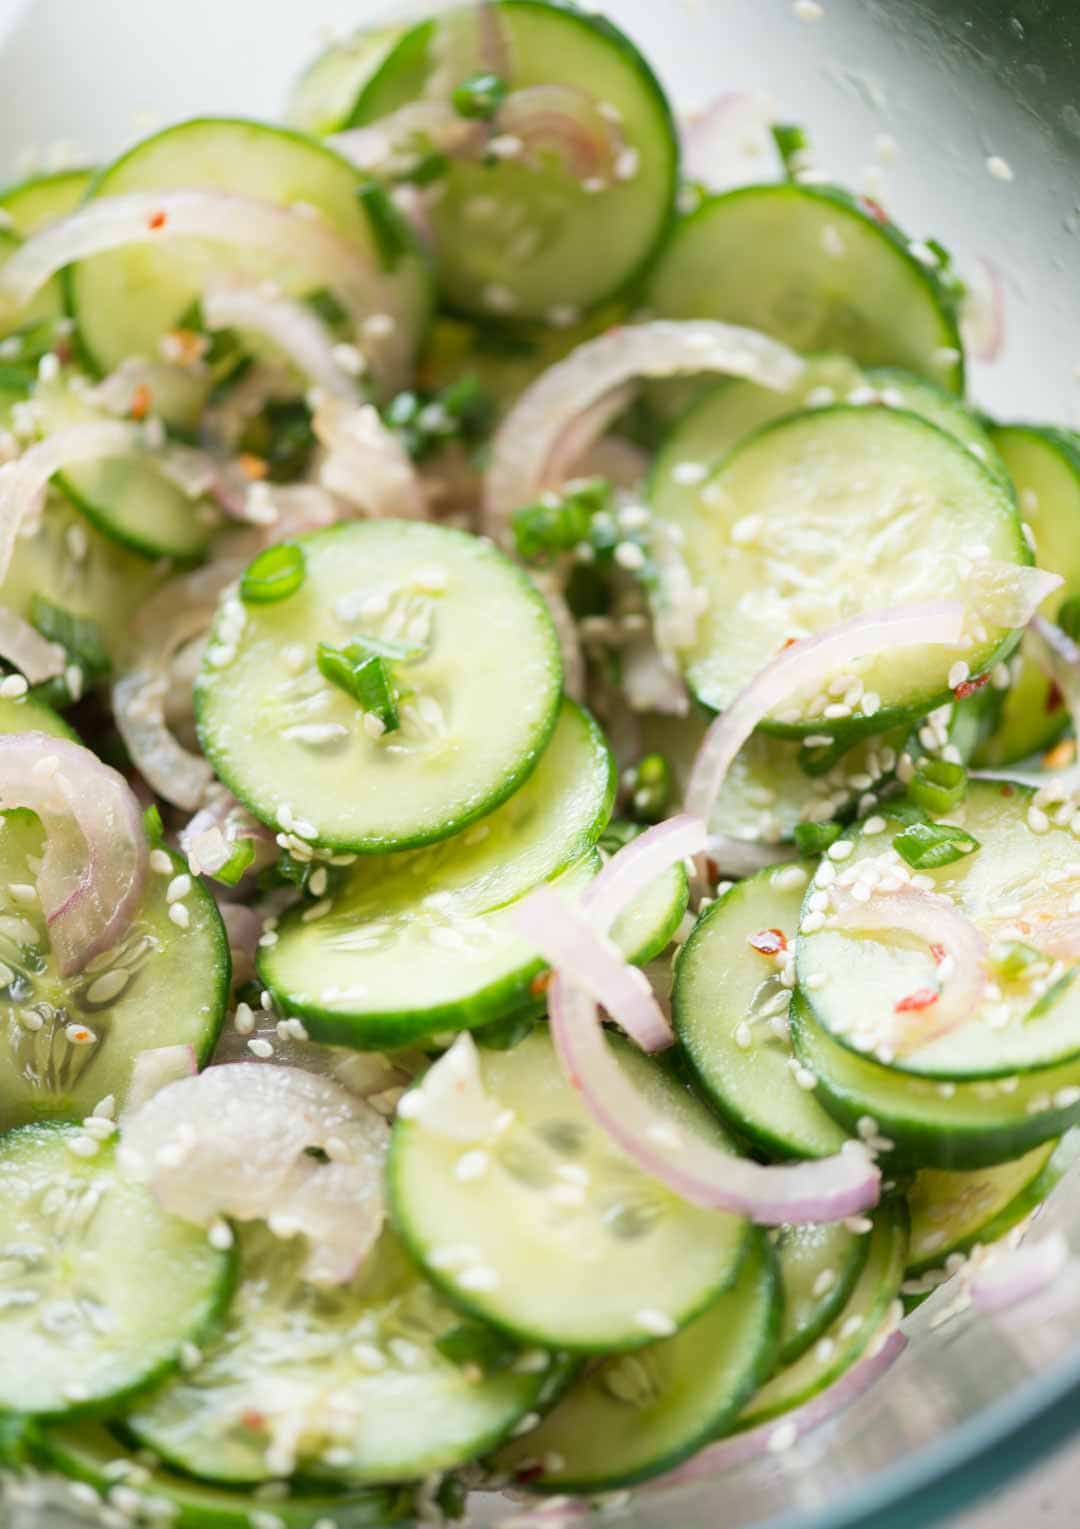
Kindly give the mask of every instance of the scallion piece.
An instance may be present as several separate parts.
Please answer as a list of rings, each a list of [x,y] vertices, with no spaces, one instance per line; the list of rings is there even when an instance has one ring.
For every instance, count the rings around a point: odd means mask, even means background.
[[[639,822],[652,823],[660,822],[665,816],[673,795],[674,781],[671,767],[666,758],[660,752],[653,752],[643,757],[635,768],[630,801],[630,815]]]
[[[808,856],[824,853],[841,835],[842,829],[839,824],[832,822],[804,822],[796,825],[794,831],[795,844],[801,855]]]
[[[386,659],[370,650],[362,640],[340,648],[324,643],[318,644],[317,663],[323,676],[355,700],[364,712],[376,716],[382,724],[384,733],[400,728],[394,685]]]
[[[248,836],[236,841],[233,852],[227,861],[213,873],[213,879],[227,886],[235,886],[254,861],[255,849],[253,840]]]
[[[255,558],[243,575],[240,586],[241,599],[246,603],[273,603],[290,597],[302,587],[306,573],[303,550],[293,542],[282,542],[266,549]]]
[[[924,758],[919,763],[907,788],[907,795],[911,801],[932,814],[947,813],[962,801],[967,791],[967,775],[963,765],[933,758]]]
[[[447,1332],[435,1342],[436,1349],[451,1362],[460,1366],[475,1365],[487,1372],[506,1368],[520,1353],[519,1345],[494,1330],[478,1322],[463,1322]]]
[[[990,952],[990,962],[997,976],[1006,981],[1014,981],[1021,977],[1028,967],[1041,959],[1040,953],[1033,947],[1021,941],[1002,941],[992,946]]]
[[[471,120],[492,120],[505,99],[507,92],[506,83],[501,76],[490,72],[477,72],[466,77],[452,92],[451,101],[455,111],[461,116]]]
[[[965,830],[952,825],[929,823],[913,823],[894,838],[893,845],[908,865],[917,870],[937,869],[963,858],[979,849],[979,841]]]

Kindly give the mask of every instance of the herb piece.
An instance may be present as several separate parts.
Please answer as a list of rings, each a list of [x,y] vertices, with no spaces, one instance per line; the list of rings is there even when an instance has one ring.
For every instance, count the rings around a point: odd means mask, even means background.
[[[893,845],[908,865],[917,870],[935,869],[957,861],[979,849],[979,841],[963,829],[952,825],[929,823],[914,823],[893,838]]]
[[[386,659],[375,653],[361,640],[340,648],[320,642],[317,651],[317,664],[323,676],[359,703],[365,713],[375,714],[382,723],[385,733],[400,728],[395,689]]]
[[[152,804],[143,811],[143,823],[147,838],[152,845],[157,846],[163,843],[164,835],[164,828],[160,812],[156,804]]]
[[[41,635],[64,648],[71,662],[79,666],[87,679],[93,681],[106,677],[111,667],[99,624],[91,618],[79,616],[35,593],[32,598],[30,613],[31,623]]]
[[[507,84],[501,76],[490,72],[477,72],[466,77],[452,92],[451,101],[454,109],[459,115],[468,119],[489,121],[495,116],[507,95]]]
[[[382,267],[389,272],[394,272],[402,258],[413,249],[412,237],[407,225],[382,186],[372,179],[358,187],[356,195],[366,215]]]
[[[234,886],[238,883],[255,859],[255,849],[254,842],[249,836],[236,840],[232,855],[213,874],[213,879],[225,885]]]
[[[614,518],[611,514],[612,489],[605,479],[576,480],[561,495],[551,494],[516,511],[511,519],[518,553],[527,561],[545,563],[583,543],[589,544],[595,554],[611,554],[618,539]]]
[[[520,1348],[514,1341],[481,1323],[466,1321],[451,1329],[434,1342],[439,1353],[456,1365],[476,1365],[486,1372],[505,1369],[519,1356]]]
[[[614,854],[639,835],[642,830],[639,825],[626,819],[614,818],[609,823],[601,835],[598,848],[610,854]]]
[[[659,823],[666,815],[674,790],[674,779],[671,767],[665,756],[657,751],[643,757],[635,768],[630,801],[630,813],[637,821],[648,823]]]
[[[1078,968],[1075,967],[1065,973],[1047,989],[1031,1008],[1024,1017],[1024,1023],[1044,1017],[1060,1000],[1071,985],[1077,975]]]
[[[789,179],[793,178],[797,170],[803,167],[809,147],[808,137],[804,129],[799,125],[786,123],[776,123],[771,125],[770,131],[782,162],[785,174]]]
[[[942,760],[926,757],[919,762],[912,780],[908,783],[907,792],[909,799],[919,807],[933,814],[949,812],[965,797],[967,788],[967,775],[964,766]]]
[[[807,856],[823,854],[840,836],[843,830],[839,824],[832,822],[801,822],[794,827],[794,840],[800,855]]]
[[[240,594],[243,602],[260,604],[277,602],[293,595],[302,587],[307,573],[303,551],[296,543],[283,542],[268,548],[257,556],[245,571],[240,584]]]
[[[1029,967],[1042,959],[1040,953],[1033,947],[1021,941],[1003,941],[992,945],[990,952],[990,963],[998,977],[1006,981],[1014,981],[1020,978]]]

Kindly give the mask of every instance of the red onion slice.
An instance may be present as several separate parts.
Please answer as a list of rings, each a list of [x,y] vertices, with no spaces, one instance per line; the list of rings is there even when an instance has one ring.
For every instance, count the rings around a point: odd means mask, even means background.
[[[483,149],[490,136],[488,124],[461,116],[447,100],[424,99],[411,102],[365,126],[346,130],[331,136],[329,144],[359,169],[390,178],[407,173],[418,162],[418,144],[449,157],[461,158],[472,157]]]
[[[589,884],[582,895],[581,906],[601,934],[607,934],[623,909],[658,878],[680,861],[695,856],[705,847],[708,829],[703,821],[688,814],[678,814],[644,831],[615,854]]]
[[[379,1235],[385,1215],[382,1175],[389,1134],[386,1122],[369,1106],[328,1079],[296,1068],[239,1063],[215,1067],[161,1089],[127,1122],[119,1151],[120,1166],[131,1176],[149,1183],[163,1207],[186,1220],[207,1226],[224,1215],[241,1221],[261,1219],[282,1236],[306,1235],[310,1245],[303,1277],[320,1284],[341,1284],[351,1279]],[[321,1163],[309,1152],[320,1148],[331,1160]]]
[[[603,405],[604,398],[634,379],[711,372],[729,373],[782,392],[792,386],[803,370],[803,360],[781,344],[751,330],[712,321],[659,321],[617,328],[582,345],[541,375],[522,395],[501,425],[494,439],[486,487],[486,516],[491,534],[504,535],[512,512],[547,488],[558,487],[552,463],[561,471],[566,451],[557,454],[565,433],[584,412],[598,407],[601,433],[612,418]],[[592,441],[577,438],[580,450],[587,450]]]
[[[36,685],[63,673],[67,662],[66,650],[60,645],[48,640],[6,606],[0,606],[0,656],[20,671],[31,685]]]
[[[971,1280],[970,1291],[974,1308],[985,1315],[1006,1310],[1040,1293],[1060,1277],[1069,1262],[1069,1247],[1063,1235],[1057,1232],[1039,1240],[995,1252],[978,1266]]]
[[[357,393],[355,379],[346,372],[335,357],[335,343],[327,327],[309,306],[263,285],[251,286],[230,283],[209,288],[202,299],[202,313],[207,328],[211,330],[234,328],[259,334],[276,346],[313,385],[334,396],[355,401]]]
[[[81,970],[90,959],[113,946],[128,927],[140,903],[149,853],[139,803],[124,778],[81,745],[35,732],[0,735],[0,812],[23,806],[37,815],[45,832],[45,849],[36,884],[51,943],[62,975],[70,975]]]
[[[777,120],[776,104],[763,94],[744,92],[725,92],[700,110],[688,114],[681,123],[683,151],[681,170],[685,179],[698,182],[715,191],[765,180],[775,171],[776,151],[770,125]]]
[[[693,765],[684,801],[687,811],[708,823],[732,762],[759,723],[779,704],[800,688],[816,683],[857,659],[907,646],[956,645],[962,636],[965,608],[957,601],[929,601],[861,615],[788,646],[755,677],[709,727]],[[723,854],[735,845],[723,836],[716,836],[717,853]]]
[[[191,1045],[181,1044],[144,1050],[138,1053],[134,1060],[129,1088],[125,1097],[121,1117],[122,1121],[136,1113],[151,1098],[163,1088],[179,1080],[196,1075],[198,1071],[195,1051]]]
[[[890,1014],[884,1022],[874,1022],[875,1041],[898,1055],[908,1054],[968,1022],[978,1009],[986,982],[986,941],[972,922],[964,916],[950,898],[909,885],[887,892],[877,890],[868,902],[857,901],[846,888],[835,883],[829,888],[830,908],[825,927],[843,932],[902,932],[943,949],[953,968],[934,1002],[918,1010]]]
[[[274,832],[252,817],[233,795],[223,788],[215,791],[212,800],[198,810],[179,833],[179,845],[193,873],[213,875],[227,863],[242,840],[251,840],[256,856],[250,868],[253,873],[261,870],[279,858]]]
[[[545,601],[555,629],[563,665],[563,689],[572,700],[581,701],[585,698],[587,679],[585,662],[576,622],[568,604],[558,574],[552,569],[536,569],[531,571],[532,581]]]
[[[427,519],[427,502],[420,476],[398,437],[385,425],[373,405],[351,402],[323,393],[317,398],[313,418],[313,431],[327,451],[319,470],[320,482],[325,489],[374,516],[414,519]]]
[[[572,1086],[580,1090],[592,1117],[640,1167],[690,1203],[745,1214],[762,1224],[840,1220],[876,1204],[880,1175],[861,1143],[850,1142],[839,1155],[819,1161],[768,1167],[729,1154],[698,1137],[681,1138],[665,1115],[658,1114],[623,1072],[607,1044],[595,1001],[558,970],[549,990],[549,1011],[553,1037],[563,1069]],[[537,889],[516,908],[515,922],[521,934],[555,963],[567,949],[576,962],[576,942],[581,939],[582,915],[567,908],[551,887]]]
[[[1000,355],[1005,341],[1005,308],[1004,287],[1000,271],[989,258],[978,255],[967,273],[965,283],[966,288],[960,319],[960,327],[965,349],[982,363],[993,363]]]
[[[617,158],[628,147],[618,129],[599,111],[599,103],[587,92],[568,85],[549,82],[516,90],[508,95],[498,111],[495,124],[498,134],[516,138],[521,144],[519,157],[533,168],[542,168],[547,157],[555,158],[565,174],[579,181],[598,179],[609,181],[614,177]]]

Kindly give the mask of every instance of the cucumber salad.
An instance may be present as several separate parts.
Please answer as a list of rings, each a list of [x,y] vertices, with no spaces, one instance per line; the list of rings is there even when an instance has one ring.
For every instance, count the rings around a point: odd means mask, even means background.
[[[755,117],[756,155],[740,160],[745,101],[679,123],[649,64],[613,23],[556,0],[494,0],[334,42],[299,77],[281,123],[206,116],[153,133],[112,163],[30,179],[0,194],[0,1470],[9,1506],[51,1500],[107,1529],[352,1529],[463,1516],[482,1493],[510,1518],[547,1522],[790,1445],[881,1378],[906,1344],[905,1314],[932,1295],[940,1320],[1030,1296],[1060,1273],[1068,1249],[1030,1223],[1077,1153],[1080,1091],[1080,436],[985,417],[965,401],[965,351],[989,359],[1001,327],[985,282],[966,283],[939,242],[902,233],[878,203],[832,183],[800,127]]]

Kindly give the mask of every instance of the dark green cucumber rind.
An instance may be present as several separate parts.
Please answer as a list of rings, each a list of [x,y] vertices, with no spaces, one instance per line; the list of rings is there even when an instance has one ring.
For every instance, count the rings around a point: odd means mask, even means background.
[[[892,366],[870,367],[866,373],[868,383],[880,390],[892,386],[902,390],[911,390],[901,407],[919,414],[957,438],[970,450],[973,443],[986,453],[986,465],[1015,498],[1015,488],[983,422],[955,393],[926,377]]]
[[[413,1494],[409,1489],[370,1489],[338,1495],[324,1490],[317,1495],[292,1492],[268,1505],[288,1529],[314,1529],[319,1520],[332,1518],[340,1529],[376,1529],[411,1516]],[[93,1487],[106,1500],[117,1479],[105,1473],[107,1465],[126,1455],[126,1447],[101,1424],[77,1428],[57,1427],[33,1431],[30,1440],[30,1455],[39,1467]],[[158,1467],[146,1486],[131,1489],[141,1497],[171,1501],[180,1511],[171,1521],[175,1529],[251,1529],[252,1499],[250,1493],[212,1486]]]
[[[670,170],[667,203],[651,247],[645,252],[636,268],[627,273],[609,292],[601,293],[589,303],[590,310],[637,293],[662,254],[678,221],[677,202],[680,158],[679,135],[671,105],[650,64],[630,38],[605,16],[584,10],[570,0],[498,0],[501,8],[551,12],[610,42],[632,68],[655,107],[659,132],[669,147]],[[361,92],[346,126],[364,126],[421,92],[428,70],[427,52],[436,24],[427,20],[408,31]],[[387,85],[404,65],[411,88],[398,89]],[[444,305],[446,311],[455,312],[453,305]],[[492,322],[492,315],[484,314],[485,322]]]
[[[53,484],[87,520],[97,530],[111,541],[133,553],[152,562],[167,556],[181,569],[194,566],[202,561],[210,544],[214,527],[199,528],[195,513],[199,501],[192,500],[192,524],[199,532],[188,545],[168,547],[160,542],[119,526],[105,509],[78,491],[69,476],[58,472],[52,479]]]
[[[838,186],[807,185],[802,183],[767,183],[740,187],[705,196],[693,211],[677,220],[668,245],[668,253],[675,251],[681,238],[694,231],[693,224],[705,220],[718,203],[751,196],[773,194],[782,190],[828,204],[840,215],[855,218],[871,226],[903,261],[940,316],[942,323],[942,341],[957,350],[960,357],[945,378],[956,395],[963,396],[965,383],[964,351],[956,305],[935,272],[917,260],[910,250],[908,237],[891,221],[882,223],[865,211],[850,193]],[[825,336],[819,338],[814,348],[844,351],[846,346]],[[884,364],[886,358],[880,357],[866,364]]]
[[[218,974],[217,993],[217,1022],[206,1027],[203,1043],[194,1047],[199,1069],[208,1064],[220,1037],[229,1005],[232,985],[232,955],[227,931],[215,898],[203,878],[192,876],[192,890],[188,897],[196,897],[208,911],[217,914],[211,920],[216,946],[215,968]],[[166,845],[162,845],[172,860],[176,874],[189,872],[186,859]]]
[[[501,783],[493,787],[489,795],[454,819],[450,828],[444,825],[401,839],[391,841],[373,836],[357,841],[342,841],[326,846],[336,851],[361,854],[385,854],[439,842],[463,830],[491,812],[522,786],[535,769],[554,732],[561,711],[557,697],[545,726],[539,729],[531,747],[522,757],[516,768],[507,772]],[[260,821],[266,821],[259,806],[234,778],[208,734],[204,719],[206,688],[195,684],[193,710],[200,747],[219,777],[245,807]],[[550,620],[543,597],[524,569],[508,564],[519,584],[523,595]],[[348,533],[358,522],[344,521],[298,539],[301,543]],[[557,637],[551,626],[549,648],[552,663],[562,669]],[[443,527],[444,531],[468,541],[475,539],[468,534]],[[319,845],[323,842],[317,838],[311,843]],[[209,641],[215,641],[212,630]]]
[[[768,1375],[776,1351],[781,1305],[776,1259],[760,1230],[750,1240],[734,1286],[678,1336],[660,1341],[687,1351],[686,1364],[692,1367],[699,1384],[684,1387],[675,1404],[686,1407],[686,1390],[701,1390],[700,1408],[684,1436],[653,1455],[642,1458],[641,1441],[634,1437],[636,1418],[628,1414],[625,1440],[615,1441],[613,1465],[604,1470],[575,1474],[572,1453],[564,1469],[535,1476],[530,1473],[521,1485],[538,1494],[580,1493],[584,1495],[632,1486],[671,1470],[728,1429]],[[759,1287],[750,1297],[757,1309],[752,1315],[758,1326],[756,1353],[720,1399],[708,1391],[715,1366],[715,1346],[729,1338],[732,1321],[747,1320],[744,1312],[731,1317],[725,1304],[741,1297],[741,1284],[754,1279]],[[534,1455],[543,1455],[549,1447],[566,1459],[567,1443],[556,1431],[548,1444],[548,1423],[506,1448],[492,1463],[497,1472]],[[581,1437],[587,1440],[587,1398],[581,1409]],[[632,1455],[622,1466],[617,1464],[620,1442]],[[718,1319],[724,1322],[719,1333],[708,1330]],[[554,1426],[559,1422],[557,1407],[549,1417]],[[572,1407],[576,1395],[571,1391],[565,1402]],[[663,1405],[653,1402],[651,1412]]]
[[[818,1307],[814,1320],[784,1339],[784,1322],[779,1333],[775,1368],[779,1369],[793,1363],[812,1346],[831,1324],[847,1301],[866,1264],[871,1240],[869,1233],[854,1237],[852,1255],[844,1265],[838,1277]],[[783,1292],[782,1267],[783,1254],[781,1249],[780,1255],[781,1271],[781,1292]]]
[[[673,868],[676,880],[676,891],[665,918],[638,947],[631,950],[624,949],[625,958],[632,964],[642,966],[660,956],[667,948],[678,931],[689,904],[690,892],[689,875],[684,865],[680,864]],[[621,946],[624,942],[618,939],[619,920],[615,920],[612,933]]]
[[[76,733],[61,715],[36,697],[33,690],[21,701],[0,700],[0,733],[13,733],[39,731],[77,743],[81,741]]]
[[[82,1402],[72,1402],[60,1409],[34,1414],[36,1421],[42,1424],[75,1422],[85,1419],[97,1419],[121,1413],[135,1401],[153,1390],[180,1371],[180,1350],[184,1342],[193,1342],[197,1346],[214,1341],[221,1330],[236,1286],[239,1265],[233,1249],[219,1252],[220,1274],[212,1301],[203,1320],[178,1343],[176,1351],[129,1385],[105,1397]],[[73,1123],[56,1120],[41,1120],[31,1125],[17,1126],[3,1134],[7,1140],[25,1131],[68,1131]],[[11,1416],[0,1407],[0,1418]]]
[[[832,1116],[849,1131],[855,1131],[860,1118],[869,1115],[894,1146],[885,1159],[889,1166],[931,1167],[956,1170],[974,1170],[1011,1160],[1080,1123],[1080,1104],[1042,1109],[1032,1114],[1025,1113],[1028,1099],[1080,1085],[1080,1062],[1069,1063],[1024,1079],[1015,1093],[1002,1100],[996,1115],[973,1092],[978,1085],[958,1083],[949,1099],[941,1096],[937,1082],[899,1073],[860,1058],[828,1037],[814,1020],[798,995],[791,1006],[791,1026],[796,1056],[818,1079],[816,1096]]]

